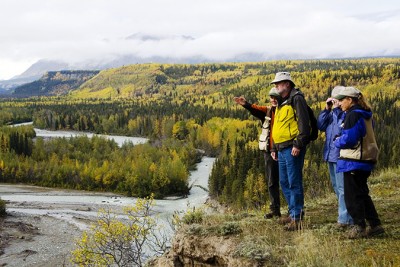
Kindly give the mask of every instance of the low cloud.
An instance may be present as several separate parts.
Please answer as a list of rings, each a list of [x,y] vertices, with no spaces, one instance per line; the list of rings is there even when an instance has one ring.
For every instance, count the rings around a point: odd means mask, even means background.
[[[0,25],[9,25],[0,32],[0,80],[21,73],[25,67],[39,59],[60,60],[72,63],[90,60],[97,61],[105,61],[125,55],[148,58],[153,57],[185,58],[198,57],[218,61],[226,60],[247,54],[259,55],[261,60],[280,58],[285,55],[296,58],[312,58],[386,56],[400,55],[400,38],[397,33],[400,26],[400,4],[396,1],[386,1],[382,3],[371,3],[363,1],[347,1],[341,0],[336,3],[327,3],[314,0],[277,2],[270,0],[249,0],[246,4],[238,0],[205,1],[197,2],[178,0],[165,1],[151,0],[143,2],[121,0],[112,3],[105,0],[69,1],[63,0],[52,2],[39,0],[34,3],[18,0],[5,0],[4,7],[0,11]]]

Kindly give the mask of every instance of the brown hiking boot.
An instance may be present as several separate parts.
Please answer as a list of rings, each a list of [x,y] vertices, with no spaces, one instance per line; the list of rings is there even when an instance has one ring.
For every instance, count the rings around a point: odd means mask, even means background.
[[[284,230],[289,231],[297,231],[302,229],[302,223],[303,222],[299,221],[292,220],[291,222],[284,226]]]
[[[381,225],[377,225],[379,226],[371,227],[367,230],[367,233],[366,233],[368,237],[376,236],[379,235],[384,234],[385,230],[384,229]]]
[[[367,235],[366,228],[358,225],[353,225],[348,232],[347,235],[348,238],[351,239],[365,238]]]

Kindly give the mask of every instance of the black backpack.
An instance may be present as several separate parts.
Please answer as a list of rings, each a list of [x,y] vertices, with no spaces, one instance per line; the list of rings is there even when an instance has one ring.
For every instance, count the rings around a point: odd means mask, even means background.
[[[318,137],[318,131],[317,120],[315,116],[313,111],[307,103],[307,109],[309,117],[311,130],[310,135],[309,137],[310,141],[315,141]],[[292,106],[293,105],[293,101],[291,101]],[[295,117],[296,121],[298,119]],[[302,94],[301,96],[303,97]],[[296,116],[296,112],[295,115]]]
[[[317,120],[312,109],[307,105],[307,109],[310,121],[311,130],[310,137],[310,141],[315,141],[318,137],[318,131]]]

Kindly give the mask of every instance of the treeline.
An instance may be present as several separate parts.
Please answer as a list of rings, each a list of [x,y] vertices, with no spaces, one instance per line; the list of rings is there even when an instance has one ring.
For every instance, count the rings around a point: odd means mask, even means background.
[[[14,127],[6,127],[2,126],[4,127],[0,127],[0,152],[5,153],[12,152],[18,155],[22,155],[29,156],[32,154],[33,144],[32,140],[36,135],[36,134],[33,128],[28,126]]]
[[[106,102],[102,103],[48,104],[44,105],[39,103],[31,107],[33,114],[33,120],[36,127],[54,130],[65,129],[98,133],[118,134],[132,136],[144,136],[157,138],[170,137],[171,132],[170,130],[176,122],[190,120],[194,119],[196,123],[202,125],[210,119],[214,117],[231,117],[244,118],[243,113],[237,110],[233,111],[226,109],[216,107],[200,106],[195,106],[184,103],[179,105],[166,102],[158,103],[154,102],[146,103],[125,100],[125,101]]]
[[[0,127],[4,125],[8,125],[32,121],[32,109],[27,108],[19,106],[18,104],[10,103],[4,103],[0,108]],[[12,107],[8,106],[8,104],[14,105]]]
[[[140,145],[124,144],[120,149],[114,141],[99,137],[90,138],[82,136],[67,138],[57,138],[46,140],[38,137],[32,144],[32,150],[30,155],[17,153],[13,150],[0,152],[0,182],[33,184],[43,186],[68,188],[99,191],[113,191],[128,195],[141,197],[148,196],[152,193],[157,197],[175,194],[188,194],[188,179],[189,171],[201,158],[201,154],[190,145],[177,140],[167,139],[155,145],[147,144]],[[23,132],[22,128],[16,127],[19,131]]]

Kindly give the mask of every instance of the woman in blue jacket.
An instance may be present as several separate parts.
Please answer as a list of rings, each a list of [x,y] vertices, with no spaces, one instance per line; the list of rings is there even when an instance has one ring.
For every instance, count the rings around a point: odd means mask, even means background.
[[[323,155],[324,160],[327,162],[332,186],[338,199],[338,217],[337,222],[338,227],[343,228],[353,224],[353,220],[347,210],[344,195],[344,183],[343,172],[337,172],[337,163],[339,155],[339,149],[334,144],[334,138],[340,135],[340,126],[344,119],[344,113],[340,107],[339,102],[335,97],[343,86],[337,86],[332,90],[331,97],[326,100],[326,106],[324,110],[322,110],[318,117],[318,129],[325,133],[326,138],[324,146]]]
[[[366,102],[360,91],[352,87],[343,87],[336,97],[340,102],[341,108],[346,114],[342,129],[341,135],[336,138],[334,142],[335,146],[340,148],[340,155],[337,164],[337,172],[344,172],[344,192],[346,207],[354,222],[354,226],[350,229],[348,237],[353,239],[362,237],[379,235],[385,233],[372,200],[369,194],[369,189],[367,184],[367,180],[373,169],[378,157],[378,150],[372,125],[372,112],[370,107]],[[371,228],[366,231],[366,220]]]

